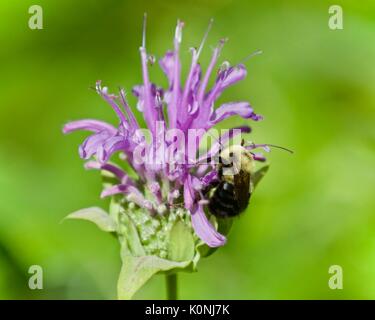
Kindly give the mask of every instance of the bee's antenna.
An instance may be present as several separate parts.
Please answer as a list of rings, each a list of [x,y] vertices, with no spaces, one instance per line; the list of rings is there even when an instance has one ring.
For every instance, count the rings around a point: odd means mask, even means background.
[[[290,153],[292,154],[295,152],[292,150],[281,146],[270,144],[265,144],[268,146],[276,148],[281,149]]]
[[[248,142],[251,144],[247,147],[251,147],[253,149],[260,147],[271,147],[280,149],[288,152],[292,154],[294,153],[294,151],[290,149],[280,146],[272,144],[256,144],[252,142]]]

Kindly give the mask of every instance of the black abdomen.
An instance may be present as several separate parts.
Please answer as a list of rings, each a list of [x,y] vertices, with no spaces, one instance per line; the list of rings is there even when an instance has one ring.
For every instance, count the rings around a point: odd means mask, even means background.
[[[239,215],[240,209],[235,197],[234,188],[233,184],[226,182],[222,181],[217,187],[212,197],[211,198],[208,206],[211,213],[216,216],[222,218],[231,217]]]

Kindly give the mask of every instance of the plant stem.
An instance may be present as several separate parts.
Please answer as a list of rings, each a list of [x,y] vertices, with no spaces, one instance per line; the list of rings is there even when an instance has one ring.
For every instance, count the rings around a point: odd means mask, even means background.
[[[174,274],[166,275],[166,284],[167,296],[167,300],[177,300],[177,275],[175,272]]]

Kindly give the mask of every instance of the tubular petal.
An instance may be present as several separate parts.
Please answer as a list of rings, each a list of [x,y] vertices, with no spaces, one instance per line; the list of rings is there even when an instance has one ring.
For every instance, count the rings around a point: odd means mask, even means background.
[[[202,241],[204,241],[208,246],[212,247],[216,247],[223,246],[226,242],[226,238],[222,235],[216,231],[216,230],[213,226],[208,220],[203,209],[202,205],[197,205],[195,212],[192,212],[191,217],[192,221],[192,225],[196,233]]]
[[[105,122],[97,120],[91,119],[86,119],[82,120],[79,120],[66,123],[63,128],[63,133],[66,134],[79,130],[85,130],[94,132],[107,131],[114,134],[116,133],[116,128],[111,125]]]
[[[231,116],[236,115],[238,115],[244,118],[252,118],[254,114],[253,110],[248,102],[229,102],[231,103],[226,103],[222,105],[214,111],[214,112],[211,119],[211,124],[214,125],[226,119]]]

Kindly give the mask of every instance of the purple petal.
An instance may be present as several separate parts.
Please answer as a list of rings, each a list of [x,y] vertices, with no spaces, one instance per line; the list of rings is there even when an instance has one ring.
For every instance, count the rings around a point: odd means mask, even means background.
[[[136,188],[132,186],[129,186],[128,189],[128,200],[133,202],[137,204],[138,206],[151,210],[153,209],[152,203],[148,200],[145,199],[140,191]]]
[[[142,112],[144,111],[144,86],[142,85],[137,85],[133,87],[132,90],[133,95],[137,98],[137,104],[136,106],[139,111]]]
[[[199,64],[197,64],[194,68],[194,70],[191,76],[190,84],[189,82],[190,87],[188,90],[187,102],[188,106],[188,110],[191,115],[196,114],[194,113],[198,110],[199,104],[197,100],[198,88],[200,83],[201,73],[201,69]]]
[[[247,71],[244,65],[240,64],[242,65],[235,66],[223,71],[219,73],[218,77],[218,81],[222,82],[221,83],[221,89],[224,89],[228,87],[245,78],[247,74]]]
[[[180,193],[178,189],[175,189],[171,191],[168,194],[168,203],[172,205],[175,199],[177,199],[180,195]]]
[[[225,41],[221,40],[219,44],[214,50],[211,60],[206,72],[199,89],[198,94],[198,100],[200,105],[204,104],[203,103],[204,94],[212,72],[216,64],[220,53]]]
[[[223,46],[226,40],[221,40],[218,46],[214,50],[210,63],[207,69],[203,79],[197,91],[196,103],[200,109],[197,110],[198,114],[195,117],[190,126],[192,128],[203,128],[207,122],[210,116],[213,111],[213,102],[215,97],[214,93],[211,97],[211,99],[204,100],[205,96],[205,92],[211,75]],[[210,91],[219,92],[220,88],[220,85],[217,85]],[[207,94],[207,97],[210,98],[210,94]]]
[[[137,204],[138,206],[143,207],[148,209],[152,209],[152,205],[149,201],[145,200],[143,196],[139,190],[136,187],[128,185],[120,184],[108,188],[104,190],[101,194],[102,198],[110,196],[121,193],[127,194],[128,196],[128,200],[133,202]]]
[[[167,109],[169,122],[171,128],[175,128],[176,126],[178,108],[177,105],[179,98],[180,90],[179,86],[180,76],[180,64],[178,56],[179,44],[176,44],[177,51],[168,51],[165,55],[159,62],[161,68],[166,75],[168,79],[169,87],[169,91],[166,92],[164,99],[167,105]]]
[[[97,153],[97,155],[99,162],[103,163],[107,162],[112,154],[117,151],[121,150],[125,150],[126,142],[123,136],[114,136],[107,139],[106,139],[105,143],[101,144],[98,148]]]
[[[101,198],[105,198],[106,197],[115,195],[120,193],[124,193],[128,190],[128,186],[123,184],[118,184],[120,185],[116,185],[109,187],[102,191],[101,195],[100,196]]]
[[[126,174],[122,169],[115,165],[106,163],[107,164],[102,164],[96,161],[89,161],[85,163],[85,168],[88,169],[93,169],[104,170],[113,173],[121,182],[126,175]]]
[[[155,114],[155,121],[158,120],[162,120],[159,113],[160,105],[162,104],[162,100],[161,99],[163,98],[164,94],[163,90],[155,85],[156,84],[152,84],[151,83],[149,91],[150,90],[149,94],[153,103],[153,107]],[[145,86],[143,85],[138,85],[133,87],[132,92],[134,95],[138,100],[137,105],[137,109],[141,112],[145,113],[146,112],[145,107],[145,101],[147,97],[145,90]]]
[[[213,20],[212,18],[204,35],[198,50],[194,48],[191,49],[192,55],[192,61],[190,71],[187,79],[185,83],[185,87],[183,92],[181,105],[180,107],[185,112],[181,114],[182,118],[179,122],[183,124],[183,129],[187,131],[188,125],[192,122],[192,118],[198,111],[201,104],[198,100],[199,91],[198,93],[201,76],[201,69],[198,60],[208,36],[208,34],[212,26]],[[210,73],[210,69],[208,72],[208,78]],[[203,87],[203,92],[205,90]]]
[[[193,207],[195,200],[195,193],[192,184],[191,179],[191,175],[188,175],[184,187],[184,198],[185,208],[189,210]]]
[[[173,53],[174,55],[173,78],[173,84],[171,89],[171,93],[170,102],[168,105],[168,110],[169,124],[170,128],[177,128],[177,120],[179,111],[178,106],[180,99],[181,92],[180,83],[181,66],[180,62],[179,57],[180,44],[182,39],[182,30],[184,23],[178,20],[176,28],[174,42],[174,49]]]
[[[196,191],[202,190],[203,186],[201,181],[197,177],[191,176],[191,185],[194,190],[198,190]]]
[[[152,95],[152,91],[151,84],[149,79],[148,68],[147,64],[148,60],[146,50],[144,47],[141,47],[140,50],[142,66],[143,82],[143,90],[144,96],[143,107],[144,113],[143,111],[144,118],[148,126],[152,133],[156,132],[155,131],[155,123],[158,117],[158,113],[155,107],[154,101]]]
[[[248,150],[252,150],[257,148],[261,148],[265,151],[268,152],[270,152],[270,146],[267,144],[258,144],[252,143],[244,147]]]
[[[63,129],[63,133],[66,134],[74,131],[81,130],[86,130],[94,132],[107,131],[113,134],[117,133],[116,132],[116,129],[111,125],[102,121],[90,119],[85,119],[83,120],[73,121],[68,123],[64,125]]]
[[[261,162],[265,162],[266,160],[266,159],[262,154],[258,153],[252,153],[252,156],[254,160]]]
[[[120,91],[120,100],[128,116],[129,120],[130,127],[133,131],[140,128],[136,118],[130,108],[127,102],[125,97],[126,97],[125,91],[122,88]]]
[[[218,72],[219,73],[214,86],[207,96],[204,103],[206,106],[211,106],[214,102],[221,94],[226,88],[245,78],[247,72],[245,66],[241,65],[237,65],[239,66],[230,67]]]
[[[149,183],[148,187],[154,196],[156,200],[159,204],[161,203],[163,199],[162,198],[162,194],[160,186],[158,182],[154,181],[153,181]]]
[[[103,131],[98,133],[90,135],[90,136],[86,138],[84,142],[80,145],[79,150],[80,157],[84,159],[87,159],[97,153],[98,149],[111,135],[106,131]]]
[[[98,94],[102,96],[102,98],[108,102],[112,107],[118,116],[121,121],[126,123],[127,121],[125,114],[123,112],[118,105],[115,100],[116,98],[116,96],[112,94],[108,94],[108,88],[106,87],[101,88],[101,81],[97,81],[96,84],[96,90]]]
[[[85,168],[88,169],[93,169],[104,170],[110,172],[116,176],[118,180],[122,182],[122,184],[132,185],[135,186],[136,184],[133,179],[128,176],[123,169],[113,164],[108,163],[102,164],[96,161],[89,161],[85,163]]]
[[[229,117],[234,115],[238,115],[244,118],[251,118],[255,120],[254,118],[257,117],[254,113],[252,108],[251,108],[249,103],[245,102],[230,102],[232,103],[227,103],[222,105],[214,111],[213,116],[212,114],[211,124],[213,125],[228,118]]]
[[[197,86],[199,82],[201,73],[200,67],[197,61],[198,57],[195,49],[192,49],[192,55],[193,53],[192,61],[190,69],[184,88],[179,108],[179,112],[177,121],[183,126],[184,126],[188,116],[188,110],[189,112],[188,104],[190,101],[190,109],[193,109],[192,95],[197,94]]]
[[[202,205],[198,205],[195,212],[192,212],[191,217],[192,221],[192,225],[195,231],[199,238],[203,241],[210,247],[216,247],[223,246],[226,242],[226,238],[222,235],[216,231],[216,230],[213,226],[208,220],[203,209]]]
[[[209,186],[212,182],[217,181],[218,181],[219,178],[218,173],[216,170],[212,170],[204,176],[202,177],[201,181],[204,187],[207,186]]]
[[[219,141],[221,144],[222,145],[226,143],[230,140],[237,136],[245,133],[249,133],[252,131],[251,127],[247,126],[238,126],[240,127],[235,127],[227,131],[219,137]]]
[[[174,52],[172,51],[167,51],[167,52],[163,58],[159,60],[159,64],[161,68],[167,77],[168,78],[169,86],[171,87],[173,86],[174,78],[174,66],[175,68],[174,59]]]
[[[208,169],[212,169],[212,165],[210,164],[200,164],[197,169],[196,172],[196,176],[201,177],[205,175],[207,173]]]

